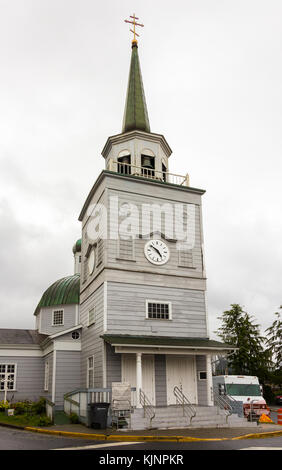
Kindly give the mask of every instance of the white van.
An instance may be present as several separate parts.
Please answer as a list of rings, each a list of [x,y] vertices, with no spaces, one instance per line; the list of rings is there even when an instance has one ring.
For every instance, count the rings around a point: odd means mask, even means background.
[[[270,413],[262,394],[262,387],[259,383],[258,377],[254,376],[232,375],[213,376],[213,386],[215,391],[220,395],[227,395],[237,401],[243,402],[244,415],[247,417],[251,409],[258,415],[264,414],[268,415]]]

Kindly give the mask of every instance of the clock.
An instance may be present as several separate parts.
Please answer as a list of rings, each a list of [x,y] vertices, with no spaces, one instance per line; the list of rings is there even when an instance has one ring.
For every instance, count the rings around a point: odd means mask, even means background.
[[[95,265],[95,251],[94,247],[93,247],[90,252],[88,259],[88,270],[90,276],[93,273]]]
[[[162,265],[166,263],[169,259],[170,254],[168,246],[161,240],[157,239],[155,239],[147,242],[144,248],[144,253],[147,259],[152,263],[156,265]]]

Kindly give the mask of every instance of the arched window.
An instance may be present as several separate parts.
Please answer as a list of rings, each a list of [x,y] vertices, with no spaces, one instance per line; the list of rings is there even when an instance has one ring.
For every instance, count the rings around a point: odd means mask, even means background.
[[[129,152],[127,151],[121,151],[117,159],[118,162],[117,167],[117,172],[123,174],[131,174],[131,156]]]

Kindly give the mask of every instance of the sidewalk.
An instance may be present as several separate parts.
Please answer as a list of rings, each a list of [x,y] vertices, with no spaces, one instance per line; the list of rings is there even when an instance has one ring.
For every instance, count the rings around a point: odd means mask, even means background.
[[[204,428],[192,429],[184,428],[180,429],[148,430],[137,431],[123,430],[115,431],[110,428],[106,430],[99,430],[86,427],[80,424],[65,424],[63,425],[55,425],[47,427],[33,428],[29,427],[25,428],[27,430],[42,433],[65,436],[99,440],[126,441],[181,441],[206,440],[217,440],[272,437],[277,436],[282,436],[282,426],[273,424],[260,424],[256,427],[252,428]]]

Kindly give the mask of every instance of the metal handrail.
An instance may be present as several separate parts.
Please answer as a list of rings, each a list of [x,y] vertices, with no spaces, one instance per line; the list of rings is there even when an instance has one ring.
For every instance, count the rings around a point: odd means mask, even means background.
[[[188,399],[180,389],[178,386],[175,386],[173,392],[176,398],[176,403],[182,406],[183,410],[183,416],[190,418],[190,425],[192,420],[196,415],[196,409],[194,406]]]
[[[189,174],[181,175],[168,172],[135,165],[117,161],[110,159],[107,165],[106,169],[109,171],[114,171],[120,174],[127,176],[140,176],[146,178],[152,179],[179,185],[182,186],[189,186]]]
[[[144,417],[148,416],[147,417],[150,419],[150,427],[152,427],[152,420],[154,419],[155,415],[155,407],[153,406],[148,398],[142,389],[140,389],[139,392],[139,400],[144,410]]]
[[[233,411],[233,408],[231,404],[230,405],[230,401],[237,401],[228,395],[219,395],[214,389],[213,392],[214,404],[217,406],[221,409],[225,411],[226,417],[226,424],[228,420],[228,417],[232,415]]]

